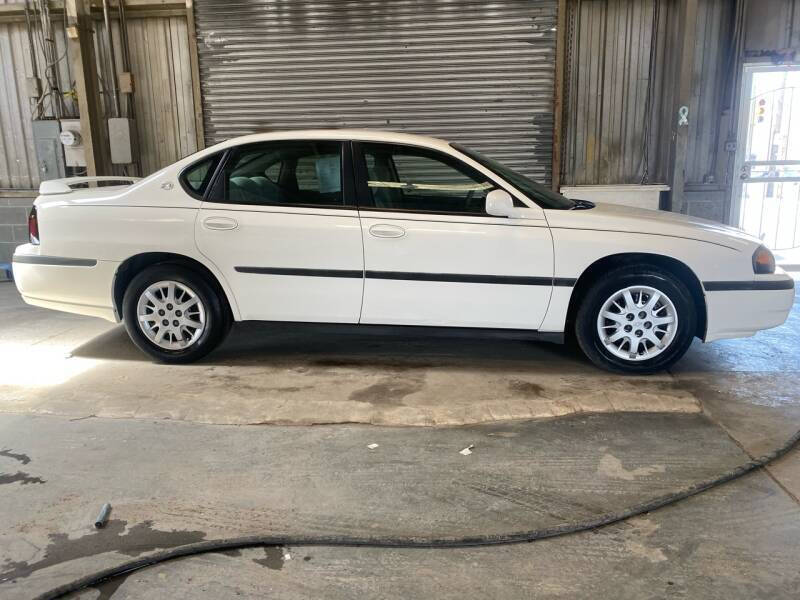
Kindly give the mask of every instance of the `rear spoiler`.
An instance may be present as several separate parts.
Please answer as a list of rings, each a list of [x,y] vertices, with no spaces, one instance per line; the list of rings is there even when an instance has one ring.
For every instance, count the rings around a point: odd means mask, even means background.
[[[80,177],[75,177],[42,181],[38,190],[40,195],[51,195],[71,193],[78,185],[85,184],[90,184],[90,185],[95,182],[116,182],[121,185],[129,185],[141,179],[137,177],[117,176],[84,176]]]

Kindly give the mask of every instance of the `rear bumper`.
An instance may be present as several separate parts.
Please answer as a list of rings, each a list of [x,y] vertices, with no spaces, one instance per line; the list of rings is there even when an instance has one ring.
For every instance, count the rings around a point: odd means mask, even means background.
[[[763,280],[764,285],[741,286],[747,289],[716,289],[704,282],[708,318],[706,334],[704,341],[708,342],[721,339],[745,337],[752,336],[758,331],[779,326],[785,322],[792,308],[795,298],[794,282],[790,276],[781,273]]]
[[[16,249],[12,262],[15,283],[24,301],[32,305],[79,314],[98,317],[111,321],[116,321],[112,303],[113,278],[120,263],[113,261],[103,261],[85,258],[46,256],[39,254],[36,246],[26,244]]]

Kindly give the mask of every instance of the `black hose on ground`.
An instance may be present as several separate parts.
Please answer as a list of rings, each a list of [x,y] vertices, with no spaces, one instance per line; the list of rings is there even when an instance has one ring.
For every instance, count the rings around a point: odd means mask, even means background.
[[[771,452],[711,479],[696,483],[684,489],[627,508],[617,512],[607,513],[591,519],[557,525],[540,529],[502,534],[450,538],[325,536],[315,535],[258,535],[205,541],[172,548],[105,569],[81,578],[37,596],[35,600],[52,600],[99,584],[114,577],[125,575],[137,570],[178,558],[205,553],[252,547],[281,546],[307,546],[436,549],[464,548],[525,543],[594,529],[611,524],[667,506],[738,478],[783,456],[793,449],[800,441],[800,430],[781,446]]]

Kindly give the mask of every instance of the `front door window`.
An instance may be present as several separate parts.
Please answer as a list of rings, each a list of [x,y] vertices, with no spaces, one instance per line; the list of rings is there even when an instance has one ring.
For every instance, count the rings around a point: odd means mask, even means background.
[[[375,208],[396,211],[473,214],[484,214],[486,194],[494,187],[485,176],[450,156],[426,149],[408,146],[385,144],[363,143],[362,148],[366,170],[367,187],[369,191],[369,200]]]

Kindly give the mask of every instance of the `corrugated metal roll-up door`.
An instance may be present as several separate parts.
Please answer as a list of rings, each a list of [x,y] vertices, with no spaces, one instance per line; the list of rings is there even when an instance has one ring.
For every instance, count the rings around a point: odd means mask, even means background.
[[[467,144],[545,183],[551,181],[557,0],[496,0],[489,3],[473,0],[400,0],[396,1],[196,0],[195,8],[206,142],[210,144],[253,132],[299,128],[364,127],[432,135]]]

